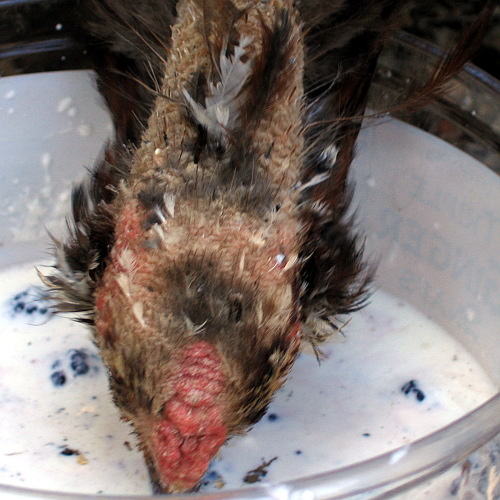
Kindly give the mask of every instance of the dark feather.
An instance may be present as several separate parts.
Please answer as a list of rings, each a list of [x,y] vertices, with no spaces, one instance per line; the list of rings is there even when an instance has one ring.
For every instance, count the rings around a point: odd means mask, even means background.
[[[306,58],[305,79],[306,93],[311,97],[319,96],[336,81],[354,71],[366,72],[362,65],[364,60],[377,53],[387,37],[401,21],[397,15],[405,3],[400,0],[385,0],[358,2],[354,5],[346,0],[302,0],[297,4],[304,24],[306,36]]]
[[[252,60],[252,65],[240,90],[228,105],[231,114],[238,116],[227,124],[214,124],[220,127],[208,127],[212,143],[220,143],[220,135],[224,136],[229,145],[232,145],[235,156],[242,157],[251,146],[253,135],[265,113],[271,112],[276,93],[286,93],[294,62],[290,60],[290,51],[296,41],[293,37],[289,14],[283,9],[272,27],[267,26],[261,19],[261,48]],[[210,119],[202,116],[202,110],[193,109],[193,104],[197,103],[203,106],[205,101],[211,97],[204,82],[210,80],[217,86],[224,83],[219,60],[223,58],[233,58],[235,46],[241,46],[243,40],[236,40],[233,35],[227,35],[227,29],[231,33],[233,24],[240,16],[242,12],[228,9],[230,15],[222,18],[222,24],[214,27],[214,21],[210,22],[207,38],[214,38],[218,43],[208,42],[213,66],[211,75],[197,75],[193,87],[193,92],[189,94],[192,100],[188,104],[191,108],[193,120],[206,130]],[[232,60],[232,65],[237,65],[239,61]],[[206,115],[210,114],[207,101]],[[213,117],[210,121],[216,121]],[[204,93],[204,98],[200,97]]]
[[[91,0],[78,2],[75,6],[75,16],[80,22],[76,37],[84,43],[94,64],[99,89],[105,100],[115,126],[115,136],[106,149],[103,156],[94,166],[88,183],[76,186],[72,194],[72,218],[68,222],[69,235],[64,243],[54,239],[57,274],[43,278],[49,287],[51,296],[57,301],[56,310],[63,312],[78,312],[80,321],[93,323],[94,289],[105,268],[106,259],[114,242],[114,210],[112,206],[120,182],[129,176],[131,157],[129,148],[138,145],[151,110],[155,96],[155,91],[163,74],[163,66],[171,32],[171,26],[175,21],[175,0]]]
[[[302,2],[299,6],[308,30],[306,37],[307,62],[304,81],[308,107],[305,128],[306,150],[303,183],[309,182],[320,174],[325,179],[304,191],[301,215],[308,229],[301,255],[303,262],[301,274],[304,334],[315,346],[338,328],[335,322],[336,316],[354,311],[366,302],[373,273],[372,269],[363,262],[362,245],[358,243],[351,218],[347,217],[351,194],[346,178],[355,152],[355,145],[368,97],[368,92],[380,50],[393,29],[401,1],[367,2],[358,9],[350,8],[342,2]]]
[[[94,289],[105,268],[105,261],[114,242],[115,211],[112,206],[117,190],[118,183],[129,174],[129,156],[127,150],[118,150],[116,146],[108,145],[102,158],[93,169],[88,183],[76,186],[72,193],[72,216],[68,223],[68,236],[65,243],[53,238],[55,249],[57,273],[43,278],[50,290],[50,294],[57,302],[56,310],[60,312],[73,312],[80,313],[79,320],[92,323],[94,307]]]
[[[355,153],[355,145],[365,110],[370,85],[380,51],[393,30],[398,26],[403,2],[391,0],[366,3],[355,10],[342,2],[302,1],[299,7],[309,30],[306,36],[306,48],[308,56],[306,60],[305,89],[309,105],[305,134],[307,145],[304,184],[320,174],[325,174],[325,180],[304,191],[302,216],[308,231],[302,254],[304,261],[301,277],[303,294],[303,314],[306,331],[314,345],[325,337],[336,315],[352,311],[364,304],[368,295],[374,269],[363,265],[362,249],[352,228],[352,220],[346,217],[352,190],[347,184],[347,175]],[[478,47],[484,35],[494,4],[489,0],[478,17],[447,57],[437,66],[427,82],[415,82],[402,97],[403,101],[387,111],[411,111],[428,103],[444,91],[450,78],[457,73]]]
[[[85,45],[93,61],[93,66],[98,76],[98,85],[113,118],[118,142],[138,144],[155,98],[155,93],[163,77],[163,68],[171,34],[171,26],[176,20],[176,0],[82,0],[75,5],[75,17],[80,20],[80,28],[76,35]]]
[[[493,11],[497,4],[497,0],[487,0],[483,8],[474,21],[462,34],[457,42],[434,68],[429,79],[425,82],[421,82],[418,78],[409,84],[406,90],[399,98],[401,102],[395,104],[384,112],[398,112],[409,113],[425,106],[442,95],[447,89],[447,85],[452,77],[458,73],[461,69],[473,56],[479,48],[488,28]]]
[[[245,99],[241,108],[242,121],[241,128],[245,136],[246,142],[250,142],[253,138],[252,132],[256,129],[263,115],[272,111],[276,96],[286,94],[290,77],[294,70],[294,63],[291,59],[290,55],[293,45],[298,42],[294,37],[290,15],[287,11],[282,10],[277,17],[273,27],[267,27],[262,20],[262,48],[259,55],[255,58],[253,70],[246,87]]]

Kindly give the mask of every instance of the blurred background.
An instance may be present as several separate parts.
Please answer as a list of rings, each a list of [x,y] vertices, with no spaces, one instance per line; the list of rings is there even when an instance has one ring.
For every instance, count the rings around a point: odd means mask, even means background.
[[[23,73],[64,69],[74,69],[88,66],[88,61],[82,47],[72,42],[70,36],[78,19],[71,13],[78,0],[0,0],[0,75],[5,76]],[[484,4],[484,0],[413,0],[407,4],[405,12],[405,30],[413,34],[435,43],[444,49],[449,48],[471,22]],[[482,47],[476,55],[473,62],[500,80],[500,3],[495,10],[489,31]]]
[[[408,9],[405,30],[415,35],[430,41],[444,48],[450,47],[458,38],[467,26],[471,24],[485,2],[484,0],[422,0],[412,2]],[[495,9],[488,31],[481,48],[473,59],[473,63],[500,80],[500,2]]]

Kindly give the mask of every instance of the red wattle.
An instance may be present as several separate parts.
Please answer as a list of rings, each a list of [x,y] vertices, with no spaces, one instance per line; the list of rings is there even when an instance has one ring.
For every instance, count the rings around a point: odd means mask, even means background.
[[[165,489],[172,491],[192,488],[198,483],[207,469],[214,455],[227,438],[227,431],[221,407],[222,395],[226,377],[222,370],[220,359],[214,347],[209,342],[199,341],[188,346],[183,353],[178,377],[174,384],[175,394],[165,407],[164,414],[165,418],[158,422],[155,428],[153,443],[156,470]]]

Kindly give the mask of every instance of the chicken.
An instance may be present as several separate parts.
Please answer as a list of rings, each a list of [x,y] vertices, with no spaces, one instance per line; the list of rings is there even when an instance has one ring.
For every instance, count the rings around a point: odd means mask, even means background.
[[[43,278],[59,311],[71,311],[90,326],[109,374],[110,386],[117,407],[135,429],[156,491],[169,493],[195,490],[214,456],[229,437],[245,432],[262,417],[275,392],[282,386],[304,340],[316,347],[337,329],[336,316],[359,309],[366,300],[373,272],[364,262],[348,212],[350,197],[347,175],[377,56],[396,22],[400,1],[367,2],[353,9],[345,1],[239,0],[144,0],[140,1],[94,0],[77,5],[84,20],[80,37],[93,55],[100,87],[115,123],[115,134],[87,182],[73,191],[73,219],[67,241],[55,240],[56,270]]]

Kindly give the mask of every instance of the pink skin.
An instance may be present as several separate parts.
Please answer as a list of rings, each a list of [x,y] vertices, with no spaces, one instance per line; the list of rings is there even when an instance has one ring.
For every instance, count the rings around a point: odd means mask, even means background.
[[[198,341],[188,346],[183,353],[179,373],[174,384],[176,392],[173,398],[169,401],[164,410],[165,418],[156,424],[152,440],[152,452],[160,481],[166,490],[185,490],[195,487],[207,469],[214,455],[227,438],[227,432],[222,413],[217,401],[222,393],[226,377],[221,370],[220,360],[214,347],[206,341]]]
[[[146,447],[154,465],[155,472],[164,491],[184,491],[196,487],[209,465],[212,458],[227,438],[227,428],[224,422],[222,399],[226,379],[220,358],[214,346],[207,341],[195,341],[179,351],[176,372],[171,382],[175,394],[166,403],[164,410],[164,418],[151,422],[152,428],[146,435]],[[154,272],[144,254],[147,250],[141,244],[144,239],[143,219],[144,214],[135,201],[124,206],[116,224],[116,239],[107,271],[108,279],[104,279],[102,284],[96,295],[97,329],[102,338],[110,339],[120,334],[114,330],[112,301],[121,291],[114,278],[117,274],[131,272],[122,265],[120,258],[125,250],[132,252],[136,257],[134,272],[129,278],[136,283],[147,282],[150,274]],[[140,287],[141,300],[154,300],[154,297],[149,297],[145,287]]]

